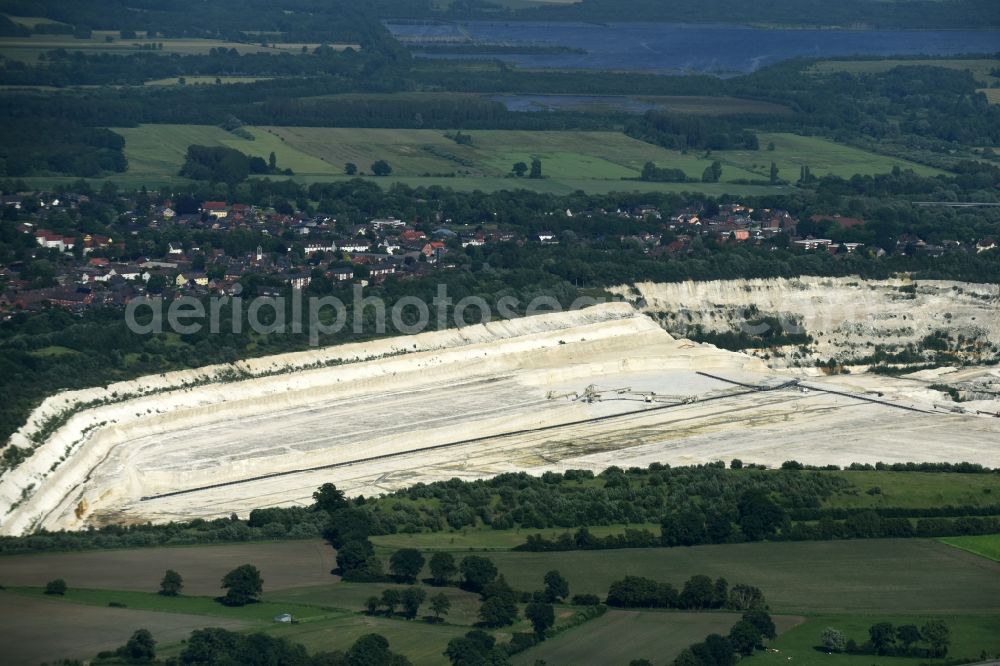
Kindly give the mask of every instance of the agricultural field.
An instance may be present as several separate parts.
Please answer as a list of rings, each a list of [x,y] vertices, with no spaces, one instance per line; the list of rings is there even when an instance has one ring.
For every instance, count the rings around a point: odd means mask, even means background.
[[[1000,563],[1000,535],[981,535],[979,536],[949,537],[938,539],[942,542],[952,546]]]
[[[130,168],[119,181],[135,184],[176,183],[189,144],[228,146],[266,159],[274,151],[280,168],[292,168],[298,181],[309,182],[344,179],[344,164],[355,163],[363,176],[373,161],[384,158],[392,166],[394,174],[377,182],[387,185],[398,182],[413,186],[441,186],[463,191],[525,188],[541,192],[566,193],[581,190],[596,193],[627,190],[648,191],[700,191],[710,194],[761,194],[779,191],[787,186],[733,184],[731,180],[767,181],[771,159],[778,163],[783,179],[796,180],[801,165],[808,164],[815,175],[889,172],[896,165],[926,174],[939,173],[934,169],[870,153],[822,139],[785,134],[761,134],[762,151],[719,151],[707,156],[670,151],[612,132],[553,131],[547,132],[493,130],[471,131],[473,145],[460,145],[445,136],[445,131],[427,130],[283,127],[247,127],[256,139],[252,142],[213,126],[187,125],[143,125],[133,128],[115,128],[126,140],[125,152]],[[680,169],[695,180],[715,158],[723,163],[722,183],[651,183],[634,180],[648,160],[660,167]],[[514,162],[530,163],[534,157],[541,159],[544,179],[512,178],[509,174]],[[773,152],[762,148],[772,141],[776,145]]]
[[[453,603],[445,624],[364,615],[364,600],[396,585],[391,583],[345,583],[330,575],[335,551],[321,541],[309,540],[216,546],[176,547],[3,557],[0,611],[23,619],[0,628],[0,638],[40,634],[42,626],[67,627],[55,641],[18,642],[22,646],[10,663],[33,663],[56,656],[85,657],[120,644],[138,627],[150,628],[159,642],[160,657],[176,656],[182,648],[179,640],[196,627],[219,626],[286,637],[316,651],[346,649],[362,634],[377,632],[387,637],[392,647],[419,665],[443,664],[442,652],[450,639],[465,633],[478,618],[479,596],[453,587],[425,589],[431,594],[442,590]],[[633,549],[552,553],[490,552],[489,556],[516,589],[539,589],[545,571],[557,569],[569,580],[571,593],[605,594],[611,582],[628,574],[645,576],[678,585],[695,573],[759,586],[766,595],[781,634],[773,645],[782,652],[756,655],[754,663],[787,657],[810,664],[817,659],[834,659],[813,650],[822,629],[831,625],[860,640],[870,624],[880,621],[921,624],[934,615],[952,625],[954,656],[1000,651],[1000,564],[929,539],[737,544],[667,549]],[[734,613],[612,610],[604,616],[568,630],[516,657],[515,664],[529,664],[540,658],[551,664],[580,663],[583,654],[605,664],[621,657],[666,660],[709,632],[724,632],[738,619]],[[229,609],[214,601],[222,574],[245,561],[258,565],[264,579],[264,603]],[[407,542],[399,535],[377,538],[379,555],[387,558],[391,548],[410,546],[431,550],[434,536],[461,557],[474,545],[472,541],[453,542],[446,532]],[[153,593],[164,568],[180,570],[186,582],[181,598],[167,598]],[[66,597],[55,600],[42,594],[40,586],[57,575],[70,583]],[[509,640],[512,632],[530,630],[524,618],[495,634],[500,641]],[[556,606],[557,626],[567,626],[575,611],[571,606]],[[301,621],[291,626],[273,622],[273,616],[287,611]],[[490,543],[499,547],[521,536],[513,531]],[[841,656],[844,666],[869,666],[858,657]],[[914,659],[891,659],[882,666],[916,665]],[[635,646],[626,654],[622,645]],[[112,601],[126,608],[108,607]]]
[[[628,646],[627,658],[634,659],[644,658],[656,663],[669,663],[684,649],[697,640],[712,633],[727,634],[729,630],[742,617],[737,613],[704,613],[612,610],[601,617],[560,634],[538,646],[516,656],[512,661],[515,666],[535,664],[538,659],[553,665],[593,663],[598,664],[623,663],[623,646]],[[793,616],[775,616],[774,621],[780,635],[804,619]]]
[[[981,92],[986,95],[988,100],[989,104],[1000,104],[1000,88],[989,88],[987,89],[980,89],[980,93]]]
[[[226,572],[244,563],[253,564],[261,570],[266,591],[330,583],[330,570],[336,566],[334,551],[321,540],[211,546],[203,546],[6,556],[0,562],[0,585],[40,587],[55,577],[62,577],[70,587],[80,587],[148,592],[156,591],[165,570],[170,568],[180,572],[184,579],[185,591],[190,594],[212,596],[220,594],[219,582]]]
[[[720,160],[723,166],[723,180],[733,177],[728,174],[733,167],[751,172],[756,180],[769,178],[770,163],[774,161],[779,169],[779,178],[792,182],[798,181],[801,165],[809,166],[813,176],[833,175],[848,178],[856,174],[867,175],[890,172],[896,165],[903,169],[911,169],[919,175],[926,176],[941,174],[941,170],[896,158],[880,155],[818,137],[811,137],[785,133],[759,133],[760,151],[719,151],[713,153],[714,158]],[[771,142],[775,148],[772,152],[766,149]]]
[[[36,34],[26,37],[5,37],[0,40],[0,55],[8,59],[32,63],[37,61],[39,55],[57,49],[65,49],[71,52],[79,51],[90,54],[103,53],[125,55],[142,51],[143,46],[149,48],[150,44],[163,44],[162,50],[156,50],[156,54],[176,54],[183,55],[206,54],[213,48],[235,49],[239,53],[268,53],[275,54],[300,52],[303,46],[311,50],[320,44],[292,43],[274,43],[266,46],[212,39],[188,38],[163,38],[147,39],[143,37],[121,40],[118,31],[94,31],[89,39],[82,39],[67,35]],[[331,48],[342,50],[349,47],[359,49],[358,44],[330,44]],[[25,23],[27,19],[16,17],[17,22]]]
[[[899,66],[932,66],[971,72],[976,79],[988,87],[994,83],[1000,83],[1000,78],[993,76],[991,71],[1000,67],[1000,60],[996,59],[984,58],[962,59],[936,58],[934,59],[889,59],[867,60],[828,60],[817,63],[812,67],[814,71],[822,73],[842,71],[852,73],[869,73],[884,72]]]
[[[796,614],[835,613],[991,613],[1000,616],[1000,565],[931,540],[915,539],[820,542],[757,543],[665,549],[644,549],[542,553],[495,553],[490,555],[513,587],[531,589],[548,569],[559,569],[569,581],[573,593],[605,594],[611,582],[625,575],[641,575],[680,586],[690,575],[699,574],[760,586],[774,612]]]
[[[155,612],[126,608],[102,608],[28,596],[8,591],[0,591],[0,643],[3,647],[3,662],[12,666],[23,664],[34,666],[45,660],[91,657],[103,650],[113,649],[123,644],[134,631],[141,628],[155,629],[156,639],[162,643],[178,643],[194,630],[206,626],[206,618],[200,615]],[[232,630],[238,630],[252,626],[242,621],[217,617],[211,619],[211,625]]]
[[[982,651],[989,655],[1000,654],[1000,618],[996,615],[947,615],[943,616],[896,614],[882,614],[848,615],[822,615],[809,617],[807,621],[780,635],[771,645],[777,652],[760,652],[740,663],[749,666],[768,666],[787,665],[789,661],[798,666],[872,666],[873,655],[831,655],[819,649],[822,631],[828,627],[840,630],[846,638],[855,640],[859,645],[868,640],[868,627],[879,622],[889,622],[898,627],[905,624],[920,626],[936,617],[945,621],[949,626],[952,646],[948,654],[948,659],[972,662],[980,661]],[[918,666],[922,664],[946,663],[943,659],[880,656],[876,659],[879,666]]]

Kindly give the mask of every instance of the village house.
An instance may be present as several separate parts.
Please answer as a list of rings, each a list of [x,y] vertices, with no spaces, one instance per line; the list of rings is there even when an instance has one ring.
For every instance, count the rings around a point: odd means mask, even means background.
[[[218,219],[227,217],[229,213],[227,205],[225,202],[215,201],[206,201],[201,204],[199,211],[211,217]]]

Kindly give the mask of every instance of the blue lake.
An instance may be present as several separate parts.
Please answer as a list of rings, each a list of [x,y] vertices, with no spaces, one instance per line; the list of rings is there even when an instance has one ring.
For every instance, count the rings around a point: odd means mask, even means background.
[[[635,70],[667,74],[700,73],[728,76],[751,72],[761,67],[795,57],[922,55],[942,56],[969,53],[992,53],[1000,51],[1000,31],[947,31],[766,29],[732,25],[652,23],[619,23],[602,25],[564,22],[472,22],[425,25],[386,23],[389,30],[404,42],[497,44],[515,46],[559,46],[583,49],[588,53],[475,55],[465,54],[426,54],[421,57],[498,59],[523,67],[622,70]]]

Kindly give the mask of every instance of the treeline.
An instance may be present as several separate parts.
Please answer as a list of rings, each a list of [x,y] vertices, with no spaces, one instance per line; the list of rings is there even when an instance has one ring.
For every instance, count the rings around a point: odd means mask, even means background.
[[[683,151],[692,149],[713,150],[756,150],[760,147],[756,134],[732,123],[724,118],[701,116],[692,116],[656,111],[650,111],[638,119],[630,120],[625,126],[625,132],[628,136],[666,148]]]
[[[235,184],[246,180],[249,175],[276,173],[277,167],[273,152],[269,163],[259,156],[249,156],[238,150],[226,147],[212,147],[196,145],[190,145],[187,150],[184,164],[178,174],[192,179],[209,181],[213,183],[222,183]]]
[[[123,153],[124,139],[119,135],[107,129],[87,127],[71,122],[52,124],[38,120],[17,119],[0,122],[0,177],[13,177],[64,174],[93,177],[126,171],[127,161]]]
[[[607,606],[627,608],[655,608],[697,610],[722,609],[735,610],[764,610],[767,606],[763,593],[758,588],[744,584],[736,584],[731,589],[725,578],[712,579],[704,575],[693,575],[678,592],[672,585],[637,576],[628,576],[611,584],[606,599]]]

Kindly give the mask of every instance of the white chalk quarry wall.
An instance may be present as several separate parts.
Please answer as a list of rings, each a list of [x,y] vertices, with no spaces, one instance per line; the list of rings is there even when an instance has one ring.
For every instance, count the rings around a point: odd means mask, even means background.
[[[773,316],[792,326],[799,323],[814,340],[810,346],[814,359],[867,357],[878,344],[894,350],[939,331],[982,341],[987,353],[996,354],[1000,342],[1000,285],[959,282],[897,279],[878,281],[849,278],[802,277],[791,279],[760,279],[623,285],[612,290],[655,317],[673,335],[681,335],[699,325],[707,332],[738,332],[741,325],[763,316]]]
[[[464,373],[513,370],[523,353],[557,348],[579,338],[594,339],[651,335],[659,339],[670,339],[654,322],[622,302],[566,313],[542,315],[463,328],[333,347],[245,361],[231,366],[215,366],[142,378],[105,387],[62,393],[43,402],[11,442],[23,446],[46,421],[75,406],[98,403],[75,414],[42,443],[24,463],[0,479],[0,533],[13,534],[29,530],[64,503],[70,491],[84,483],[92,469],[110,456],[115,448],[137,437],[154,434],[167,423],[173,431],[184,424],[224,413],[227,419],[255,413],[269,405],[307,402],[338,391],[405,386],[404,377],[434,372],[437,379],[460,378]],[[124,467],[114,487],[105,488],[91,503],[113,504],[116,499],[129,496],[154,479],[135,480]],[[231,375],[234,368],[252,378],[238,381],[219,381]],[[247,470],[232,470],[230,474],[245,474]]]

